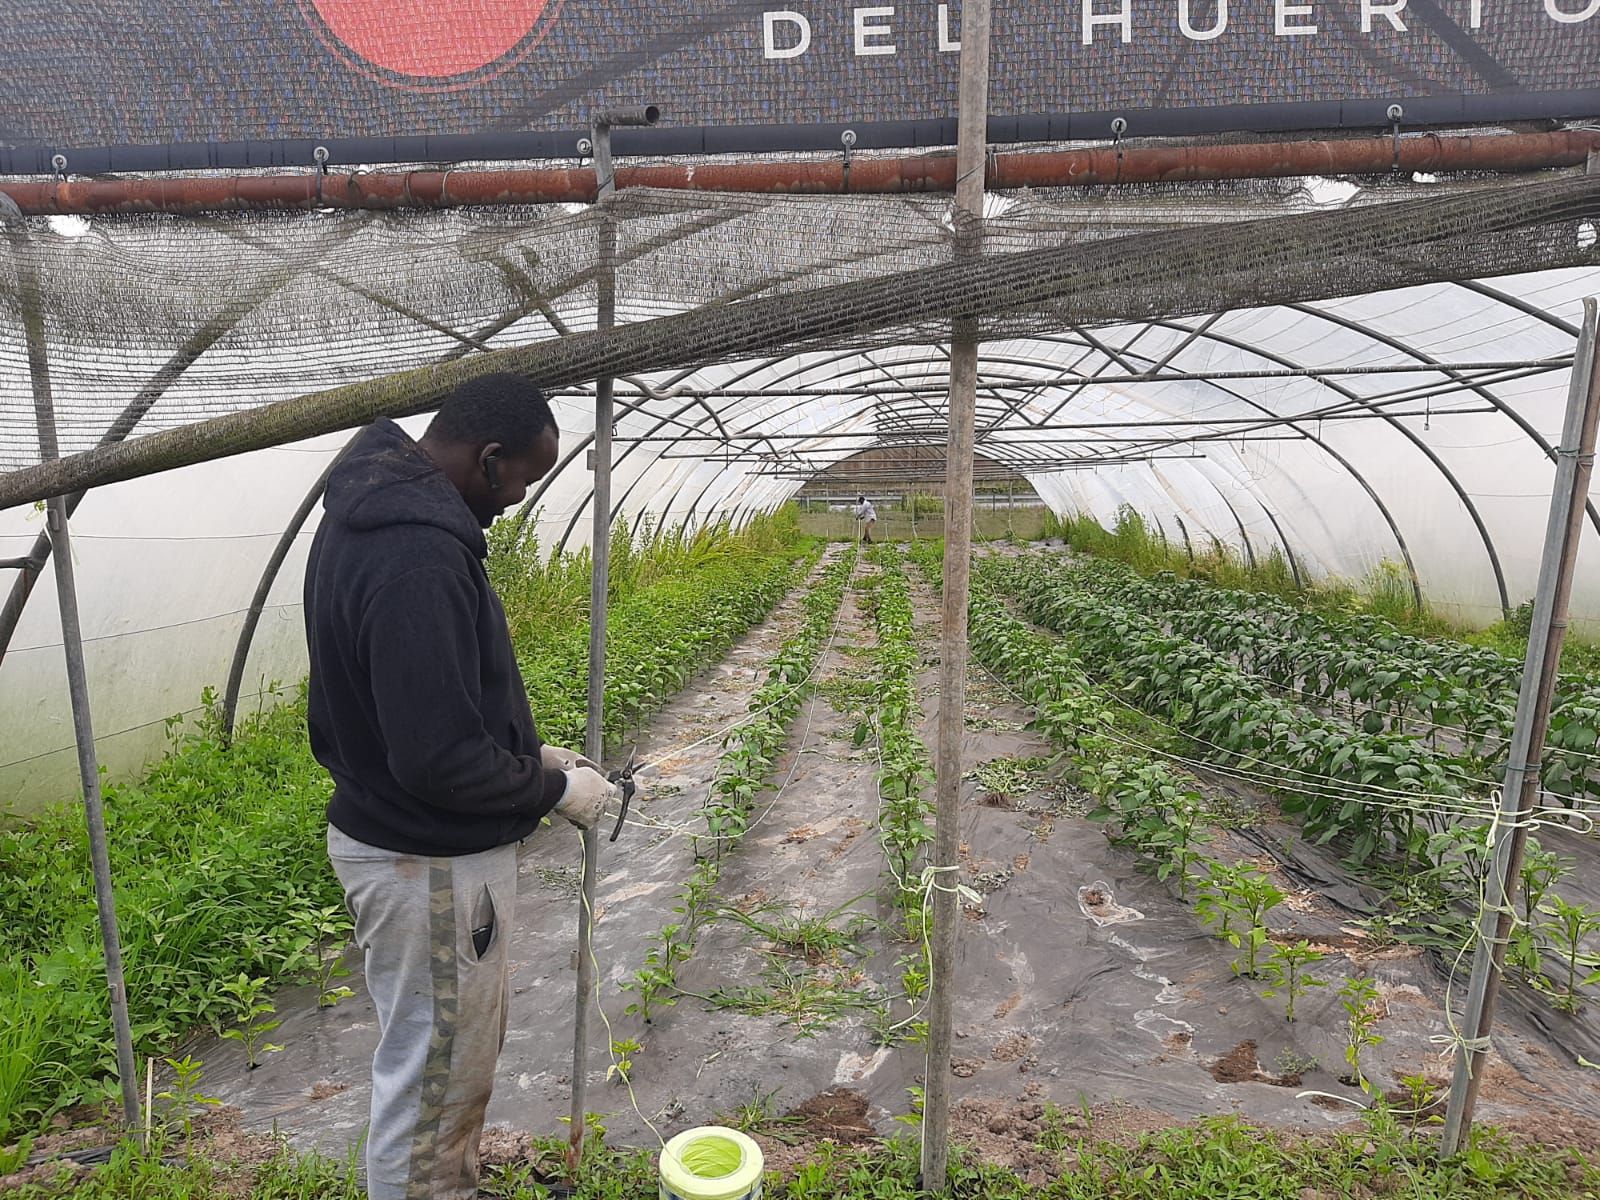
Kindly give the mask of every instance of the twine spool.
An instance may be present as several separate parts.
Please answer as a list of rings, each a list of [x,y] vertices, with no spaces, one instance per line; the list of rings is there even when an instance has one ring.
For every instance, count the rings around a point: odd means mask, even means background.
[[[659,1158],[660,1200],[761,1200],[764,1159],[759,1146],[747,1135],[726,1127],[710,1126],[695,1128],[676,1135],[666,1144]]]

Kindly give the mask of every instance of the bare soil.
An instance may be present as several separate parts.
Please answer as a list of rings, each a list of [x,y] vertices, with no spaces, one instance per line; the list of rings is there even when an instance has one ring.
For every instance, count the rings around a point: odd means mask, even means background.
[[[875,1129],[869,1118],[869,1100],[862,1093],[846,1087],[835,1087],[811,1097],[792,1109],[786,1116],[796,1119],[812,1136],[848,1144],[871,1140],[875,1135]]]

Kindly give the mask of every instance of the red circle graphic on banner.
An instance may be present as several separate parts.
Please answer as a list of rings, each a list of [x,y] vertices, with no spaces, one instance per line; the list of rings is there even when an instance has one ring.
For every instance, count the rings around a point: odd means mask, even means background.
[[[302,7],[311,7],[325,28],[344,48],[384,73],[434,85],[478,73],[532,43],[542,18],[559,8],[559,0],[302,0]]]

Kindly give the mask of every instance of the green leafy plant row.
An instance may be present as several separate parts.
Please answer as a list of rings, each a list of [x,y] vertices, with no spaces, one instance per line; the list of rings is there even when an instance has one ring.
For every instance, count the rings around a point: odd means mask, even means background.
[[[878,785],[880,799],[879,836],[897,883],[898,898],[912,933],[917,930],[923,891],[919,877],[932,836],[932,805],[925,793],[933,778],[928,752],[915,728],[921,710],[917,700],[915,678],[919,662],[909,584],[903,569],[904,555],[896,544],[880,544],[869,555],[879,569],[868,598],[877,637],[871,656],[876,670],[876,704],[872,712],[880,758]]]
[[[691,957],[701,927],[717,910],[715,890],[725,856],[735,848],[748,829],[758,793],[767,785],[771,770],[788,737],[788,731],[811,689],[810,678],[833,630],[846,585],[854,572],[857,551],[853,545],[823,571],[820,581],[804,597],[801,627],[778,648],[766,678],[748,702],[749,718],[726,736],[703,814],[707,826],[704,838],[697,842],[695,864],[673,911],[677,918],[662,928],[658,942],[647,951],[645,963],[626,985],[637,997],[627,1008],[649,1022],[654,1008],[675,1002],[677,968]]]
[[[1315,1197],[1393,1197],[1402,1200],[1572,1200],[1600,1192],[1600,1169],[1591,1152],[1515,1141],[1480,1123],[1462,1154],[1440,1160],[1434,1144],[1381,1105],[1348,1128],[1311,1136],[1287,1134],[1230,1117],[1215,1117],[1133,1138],[1100,1127],[1096,1110],[1067,1111],[1047,1103],[1006,1114],[1007,1138],[999,1144],[952,1145],[947,1195],[953,1200],[1305,1200]],[[267,1161],[232,1163],[207,1156],[208,1142],[179,1157],[159,1138],[148,1150],[129,1137],[107,1165],[80,1179],[63,1167],[60,1177],[22,1186],[15,1200],[53,1200],[67,1193],[81,1200],[169,1200],[248,1195],[258,1200],[359,1200],[364,1194],[357,1162],[298,1154],[287,1148]],[[761,1187],[770,1200],[926,1200],[920,1172],[920,1145],[915,1135],[852,1146],[812,1136],[800,1117],[777,1115],[767,1097],[760,1097],[716,1119],[771,1142],[805,1143],[786,1155],[783,1170],[768,1170]],[[583,1159],[570,1177],[564,1167],[565,1138],[536,1137],[525,1161],[486,1169],[479,1194],[509,1200],[546,1200],[557,1193],[581,1200],[655,1200],[659,1193],[658,1149],[607,1146],[599,1121],[591,1116]],[[1029,1157],[1025,1174],[1014,1163],[1019,1150]]]
[[[714,531],[706,536],[709,544],[721,547],[718,553],[699,556],[673,555],[687,561],[684,571],[656,578],[650,585],[616,600],[608,606],[604,730],[608,751],[621,745],[627,734],[768,613],[806,571],[820,551],[815,542],[795,536],[783,538],[769,548],[764,537],[744,540]],[[574,747],[582,746],[586,719],[589,624],[586,617],[542,638],[537,623],[514,632],[520,665],[542,737],[551,742]]]
[[[1431,742],[1458,747],[1466,766],[1488,782],[1502,777],[1524,662],[1490,648],[1409,634],[1381,616],[1365,613],[1329,614],[1302,609],[1275,596],[1224,588],[1163,572],[1147,578],[1122,562],[1083,558],[1062,567],[1075,586],[1162,620],[1172,632],[1231,656],[1239,666],[1297,694],[1349,708],[1368,733],[1422,726]],[[1543,781],[1556,793],[1600,798],[1600,774],[1594,756],[1600,744],[1600,687],[1585,674],[1562,675],[1547,734]]]
[[[1061,747],[1077,777],[1099,800],[1089,819],[1106,821],[1108,838],[1142,857],[1184,900],[1194,896],[1196,916],[1239,953],[1232,970],[1241,977],[1266,981],[1266,996],[1284,998],[1286,1021],[1296,1021],[1296,1004],[1307,992],[1328,983],[1308,970],[1325,957],[1305,941],[1275,940],[1268,931],[1267,916],[1286,896],[1263,871],[1249,864],[1230,865],[1208,857],[1203,849],[1210,840],[1205,799],[1195,778],[1116,734],[1130,724],[1124,707],[1090,681],[1060,643],[1033,630],[1010,614],[979,578],[974,582],[969,609],[969,630],[973,655],[1016,691],[1039,715],[1033,724]],[[1363,1049],[1382,1041],[1367,1025],[1353,1053],[1356,1065]],[[1345,986],[1359,989],[1368,982],[1359,977]]]
[[[916,677],[920,662],[905,554],[897,544],[883,543],[869,553],[877,572],[864,585],[864,602],[876,634],[871,653],[874,699],[857,730],[858,745],[874,738],[877,752],[878,840],[885,854],[889,885],[904,937],[915,945],[897,960],[906,1015],[894,1022],[889,1008],[883,1014],[879,1040],[887,1045],[904,1035],[914,1042],[925,1038],[927,1025],[919,1016],[930,985],[928,888],[922,877],[934,838],[933,805],[927,793],[933,779],[932,759],[916,728],[922,711],[917,698]],[[927,543],[912,543],[912,554],[926,553]],[[941,886],[954,886],[954,880],[942,880]]]
[[[1157,620],[1114,602],[1102,594],[1078,588],[1060,555],[1030,555],[1010,560],[986,559],[980,568],[986,581],[1015,599],[1030,618],[1051,629],[1101,677],[1113,681],[1124,697],[1196,738],[1203,756],[1221,763],[1276,771],[1286,811],[1299,814],[1309,837],[1324,843],[1339,838],[1353,861],[1365,863],[1381,852],[1422,858],[1429,836],[1449,823],[1421,798],[1462,793],[1459,764],[1410,735],[1366,732],[1275,695],[1265,683],[1206,646],[1166,631]],[[1368,803],[1345,794],[1342,783],[1388,792],[1388,803]],[[1403,802],[1407,795],[1419,798],[1414,807]]]

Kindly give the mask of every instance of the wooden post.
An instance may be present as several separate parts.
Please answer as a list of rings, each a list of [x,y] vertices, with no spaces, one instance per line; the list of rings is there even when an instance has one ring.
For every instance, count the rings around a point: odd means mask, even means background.
[[[603,763],[606,630],[608,607],[613,406],[613,379],[605,377],[596,380],[593,462],[590,625],[586,724],[584,754],[594,762]],[[589,1017],[594,986],[593,921],[597,882],[599,831],[593,827],[582,832],[583,857],[578,921],[577,980],[571,1086],[568,1167],[575,1174],[581,1161],[586,1130]],[[609,125],[598,121],[592,125],[592,145],[599,188],[598,268],[596,277],[597,329],[611,328],[615,319],[615,262],[618,230],[607,203],[615,191]]]
[[[931,970],[921,1164],[923,1189],[936,1196],[945,1192],[947,1179],[954,987],[958,924],[958,829],[968,643],[967,624],[973,508],[974,417],[978,348],[975,322],[956,321],[952,330],[945,494],[946,550],[943,569],[943,619],[940,664],[940,694],[935,762],[936,834],[933,865]],[[990,18],[990,0],[966,0],[962,9],[956,208],[956,254],[977,254],[981,232],[985,171]]]
[[[1574,360],[1562,438],[1557,449],[1557,466],[1528,646],[1500,803],[1500,816],[1484,907],[1480,914],[1467,1010],[1460,1028],[1465,1042],[1457,1055],[1441,1148],[1446,1157],[1459,1151],[1470,1129],[1486,1057],[1514,914],[1514,903],[1527,836],[1526,819],[1537,805],[1542,752],[1568,618],[1568,608],[1600,421],[1600,334],[1597,330],[1597,304],[1593,298],[1584,300],[1584,321]]]
[[[59,494],[47,501],[46,518],[56,579],[58,607],[90,854],[90,860],[105,964],[124,1123],[129,1130],[138,1128],[140,1111],[137,1076],[100,781],[70,535],[69,498]],[[0,228],[5,228],[16,267],[41,461],[56,461],[60,456],[49,367],[43,306],[32,242],[21,214],[7,197],[0,205]]]

